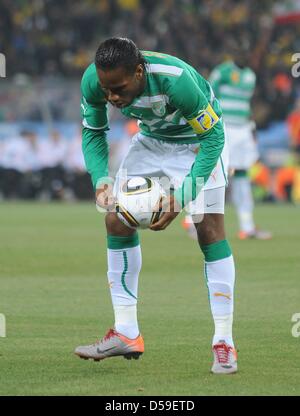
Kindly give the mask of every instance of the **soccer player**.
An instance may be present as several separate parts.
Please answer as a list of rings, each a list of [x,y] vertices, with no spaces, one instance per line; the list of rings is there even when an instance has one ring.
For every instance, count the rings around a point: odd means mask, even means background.
[[[255,122],[251,120],[251,99],[253,95],[256,83],[256,76],[252,69],[247,66],[249,55],[246,45],[239,47],[236,45],[232,45],[232,53],[234,60],[226,61],[213,70],[209,79],[211,85],[220,103],[223,113],[229,145],[229,167],[233,172],[233,176],[231,179],[232,200],[238,216],[239,224],[239,230],[238,237],[243,240],[253,238],[265,240],[272,237],[270,232],[258,229],[255,224],[253,216],[254,204],[248,170],[258,160],[258,155],[257,146],[255,140]]]
[[[82,81],[83,152],[96,194],[96,204],[106,209],[108,276],[115,319],[114,327],[99,341],[91,345],[76,347],[75,354],[82,358],[98,360],[119,355],[129,358],[138,358],[144,351],[144,342],[139,329],[137,315],[138,279],[142,264],[141,251],[137,232],[124,225],[113,210],[114,201],[111,180],[108,176],[108,147],[106,139],[108,124],[106,107],[108,102],[120,109],[125,116],[139,119],[140,132],[134,136],[127,155],[119,168],[126,169],[128,176],[168,177],[176,182],[174,194],[170,196],[170,207],[151,228],[154,232],[164,230],[174,219],[185,205],[189,205],[195,221],[199,244],[205,258],[205,272],[215,330],[212,342],[214,358],[212,373],[232,373],[237,371],[237,358],[232,336],[234,283],[235,279],[234,260],[224,231],[224,201],[227,163],[225,139],[221,109],[209,83],[192,67],[178,58],[161,53],[140,51],[132,41],[126,38],[112,38],[103,42],[97,50],[95,60],[85,71]],[[200,204],[203,212],[199,212],[197,200],[200,196],[197,178],[203,178],[204,204]],[[201,223],[196,220],[199,213],[204,214]],[[200,151],[196,154],[195,150],[200,146]]]

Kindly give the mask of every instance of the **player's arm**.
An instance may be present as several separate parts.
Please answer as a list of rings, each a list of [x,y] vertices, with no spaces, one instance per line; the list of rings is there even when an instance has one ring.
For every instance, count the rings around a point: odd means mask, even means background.
[[[91,176],[93,187],[96,193],[97,200],[100,206],[104,207],[108,207],[111,201],[104,194],[108,187],[112,183],[112,179],[108,177],[108,163],[109,153],[108,144],[106,138],[106,131],[109,129],[107,115],[106,102],[101,92],[97,91],[95,80],[91,75],[84,75],[81,85],[82,98],[81,103],[82,127],[82,149],[87,170]]]
[[[220,119],[221,111],[218,104],[213,106],[190,76],[185,75],[185,79],[179,80],[177,84],[177,95],[172,97],[172,101],[181,111],[201,141],[200,144],[200,150],[197,155],[194,163],[189,173],[186,177],[181,187],[175,191],[174,195],[178,203],[183,207],[190,202],[195,199],[207,181],[211,173],[215,167],[223,149],[225,140],[223,124]]]
[[[212,128],[208,138],[208,136],[201,140],[200,148],[190,172],[186,177],[181,187],[176,190],[174,194],[175,198],[182,208],[195,199],[206,183],[216,165],[224,147],[224,132],[222,123],[219,121],[217,125]]]
[[[211,173],[215,167],[223,149],[225,140],[223,125],[219,117],[221,112],[220,108],[214,109],[196,83],[188,74],[183,73],[171,90],[169,94],[170,104],[180,110],[197,135],[201,140],[201,146],[191,170],[184,180],[182,186],[175,191],[174,198],[170,198],[169,212],[165,213],[158,222],[150,228],[156,231],[164,229],[178,214],[181,209],[190,202],[195,199],[207,181]]]

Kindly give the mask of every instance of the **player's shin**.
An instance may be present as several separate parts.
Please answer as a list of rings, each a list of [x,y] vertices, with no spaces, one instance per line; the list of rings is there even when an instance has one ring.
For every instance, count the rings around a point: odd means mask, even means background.
[[[137,337],[139,333],[137,318],[137,308],[138,278],[142,263],[141,250],[137,232],[134,235],[126,237],[108,235],[107,239],[108,245],[107,255],[108,261],[108,278],[113,305],[115,318],[115,330],[125,336],[132,339]]]
[[[230,247],[226,239],[207,245],[202,245],[201,248],[205,257],[205,274],[209,295],[210,304],[215,326],[215,331],[213,339],[213,345],[223,340],[229,345],[234,346],[232,336],[233,310],[233,302],[235,275],[235,271],[234,262]]]

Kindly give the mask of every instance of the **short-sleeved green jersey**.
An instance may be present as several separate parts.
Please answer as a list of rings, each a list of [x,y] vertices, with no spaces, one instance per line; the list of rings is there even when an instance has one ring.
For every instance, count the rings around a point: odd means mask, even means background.
[[[243,124],[249,121],[251,114],[251,99],[254,92],[256,81],[256,77],[254,72],[249,67],[241,68],[231,61],[227,61],[216,67],[212,72],[209,79],[215,93],[220,102],[222,109],[225,123],[232,124]]]
[[[146,85],[143,93],[128,106],[120,110],[125,116],[139,120],[139,126],[142,134],[161,140],[177,143],[201,143],[201,149],[190,174],[191,178],[203,177],[205,183],[216,164],[224,145],[224,133],[220,106],[209,83],[192,67],[183,61],[175,57],[160,53],[145,51],[142,52],[146,62]],[[87,167],[95,188],[97,182],[108,175],[107,167],[108,149],[104,134],[109,128],[107,113],[107,102],[103,91],[100,85],[95,65],[91,64],[84,73],[81,84],[82,98],[81,106],[83,122],[83,151]],[[193,195],[192,200],[197,196]]]

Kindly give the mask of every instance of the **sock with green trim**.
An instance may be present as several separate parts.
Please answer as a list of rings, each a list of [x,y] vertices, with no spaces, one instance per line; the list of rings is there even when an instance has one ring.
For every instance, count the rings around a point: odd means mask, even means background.
[[[115,318],[115,330],[125,336],[132,339],[136,338],[139,334],[137,314],[138,278],[142,263],[141,250],[137,232],[133,236],[124,237],[107,235],[108,248],[107,252],[108,264],[108,273],[107,273],[110,289]]]
[[[235,271],[234,262],[230,247],[226,239],[207,245],[202,245],[201,248],[205,257],[205,274],[209,295],[210,304],[215,326],[215,331],[212,343],[215,344],[222,340],[223,340],[230,345],[233,346],[232,333],[233,311],[233,302],[235,275]]]

